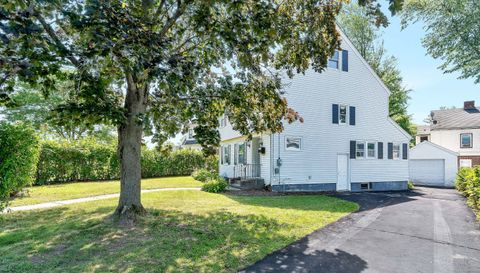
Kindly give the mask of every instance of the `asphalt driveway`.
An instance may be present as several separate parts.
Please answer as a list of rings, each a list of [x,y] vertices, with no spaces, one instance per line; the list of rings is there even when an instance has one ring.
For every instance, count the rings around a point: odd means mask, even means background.
[[[362,206],[360,210],[324,228],[281,250],[271,254],[241,272],[386,272],[423,272],[480,272],[480,229],[471,210],[465,204],[464,198],[452,189],[418,188],[413,192],[341,194],[340,198],[356,202]]]

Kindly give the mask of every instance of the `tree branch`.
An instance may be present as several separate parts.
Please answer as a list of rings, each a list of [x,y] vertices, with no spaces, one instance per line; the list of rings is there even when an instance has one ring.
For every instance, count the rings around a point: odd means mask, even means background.
[[[192,0],[188,0],[182,4],[182,2],[181,0],[177,0],[177,8],[173,16],[167,20],[167,21],[164,26],[159,33],[161,35],[159,36],[164,36],[168,31],[175,23],[178,18],[183,14],[187,6],[191,1]]]
[[[65,57],[70,60],[72,64],[76,66],[77,68],[81,68],[82,67],[82,63],[74,57],[70,50],[63,44],[53,29],[46,21],[43,17],[38,11],[34,10],[34,16],[38,19],[42,26],[50,37],[61,52],[67,53]]]

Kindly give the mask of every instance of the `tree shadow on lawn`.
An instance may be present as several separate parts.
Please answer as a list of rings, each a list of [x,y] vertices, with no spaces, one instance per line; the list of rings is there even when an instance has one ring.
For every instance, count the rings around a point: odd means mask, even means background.
[[[279,233],[289,225],[261,215],[240,215],[224,211],[216,211],[212,213],[200,215],[171,210],[149,209],[149,214],[134,228],[122,228],[115,225],[109,218],[109,214],[115,209],[112,205],[91,210],[60,208],[11,215],[0,224],[4,227],[0,231],[0,272],[7,272],[151,272],[233,272],[260,259],[269,253],[284,246],[296,239]]]

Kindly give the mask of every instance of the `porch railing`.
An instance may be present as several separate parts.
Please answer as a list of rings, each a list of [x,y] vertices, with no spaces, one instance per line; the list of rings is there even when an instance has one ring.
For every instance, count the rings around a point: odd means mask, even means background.
[[[260,177],[260,168],[261,164],[243,164],[239,165],[235,165],[234,168],[234,178],[246,179],[251,178],[256,178]]]

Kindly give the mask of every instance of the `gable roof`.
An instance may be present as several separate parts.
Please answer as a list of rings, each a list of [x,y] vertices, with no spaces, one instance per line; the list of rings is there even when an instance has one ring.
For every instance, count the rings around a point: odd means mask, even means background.
[[[443,151],[449,153],[453,155],[458,156],[458,153],[450,150],[446,148],[436,144],[429,141],[423,141],[412,148],[409,150],[414,150],[418,148],[419,147],[426,146],[430,146]]]
[[[349,45],[353,52],[360,61],[366,66],[368,70],[375,79],[382,87],[387,94],[390,95],[391,93],[384,83],[380,78],[378,75],[358,51],[351,41],[350,41],[348,37],[343,31],[341,27],[337,24],[337,29],[340,34],[342,41]]]
[[[480,108],[467,109],[459,108],[454,109],[450,109],[438,110],[431,111],[432,122],[430,126],[431,130],[452,129],[473,129],[480,128]]]

